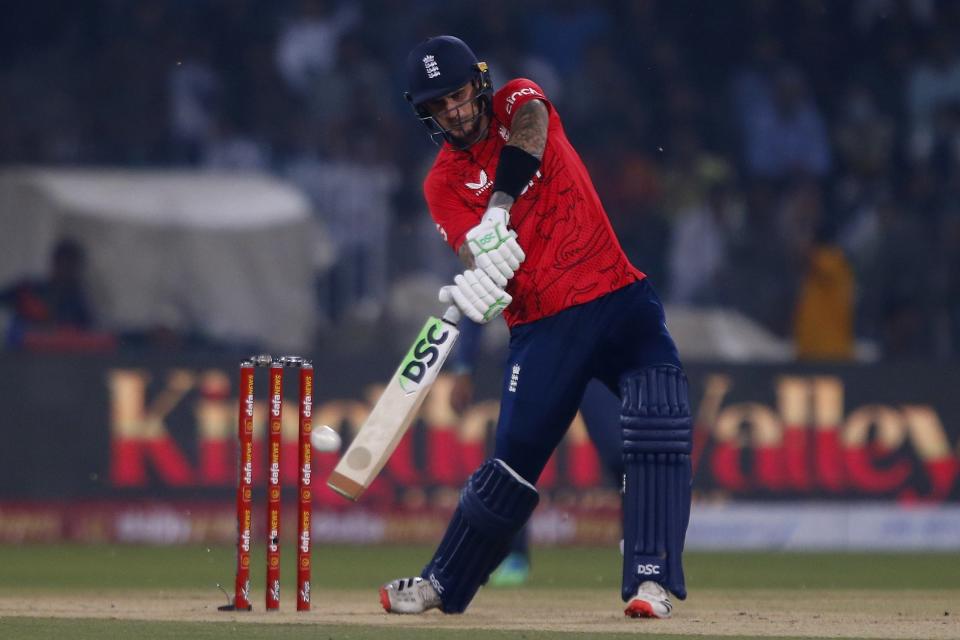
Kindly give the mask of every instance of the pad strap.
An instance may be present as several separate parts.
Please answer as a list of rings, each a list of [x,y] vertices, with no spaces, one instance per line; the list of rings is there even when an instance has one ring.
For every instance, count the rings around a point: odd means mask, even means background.
[[[690,453],[692,446],[692,432],[691,413],[688,398],[687,380],[682,371],[671,365],[646,369],[624,378],[621,384],[622,406],[621,424],[624,441],[624,451],[650,453]]]

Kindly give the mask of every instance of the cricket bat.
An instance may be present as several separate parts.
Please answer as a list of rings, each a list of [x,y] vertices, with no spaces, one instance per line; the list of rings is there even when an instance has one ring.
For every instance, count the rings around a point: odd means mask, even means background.
[[[396,448],[415,417],[459,335],[457,325],[461,316],[459,309],[451,305],[441,318],[429,317],[426,323],[352,442],[328,478],[327,485],[350,500],[356,501],[372,483]]]

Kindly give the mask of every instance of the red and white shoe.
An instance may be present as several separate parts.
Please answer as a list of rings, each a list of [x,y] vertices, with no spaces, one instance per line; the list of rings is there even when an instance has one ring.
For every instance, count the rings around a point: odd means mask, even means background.
[[[380,603],[386,612],[401,614],[418,614],[440,606],[441,600],[431,583],[419,577],[395,579],[379,589]]]
[[[651,581],[644,581],[638,588],[637,594],[629,601],[625,610],[625,615],[635,618],[650,618],[663,619],[670,618],[672,613],[672,605],[668,592],[658,583]]]

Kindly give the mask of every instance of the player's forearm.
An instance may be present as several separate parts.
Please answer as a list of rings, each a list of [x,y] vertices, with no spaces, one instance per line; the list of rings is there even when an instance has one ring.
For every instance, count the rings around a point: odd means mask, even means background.
[[[502,191],[495,191],[492,195],[488,203],[488,207],[499,207],[508,210],[508,212],[515,200],[512,196]]]
[[[475,268],[475,258],[467,242],[464,242],[461,246],[458,252],[458,256],[462,263],[469,269]]]

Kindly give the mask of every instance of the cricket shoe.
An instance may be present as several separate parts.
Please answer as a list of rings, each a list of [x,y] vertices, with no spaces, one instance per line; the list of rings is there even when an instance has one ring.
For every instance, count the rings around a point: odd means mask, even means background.
[[[431,609],[440,607],[441,599],[431,583],[419,577],[395,579],[379,589],[380,602],[386,612],[402,614],[419,614]]]
[[[637,593],[628,603],[624,613],[628,616],[635,618],[641,617],[663,619],[671,617],[672,607],[668,592],[658,583],[651,581],[645,581],[639,585]]]

